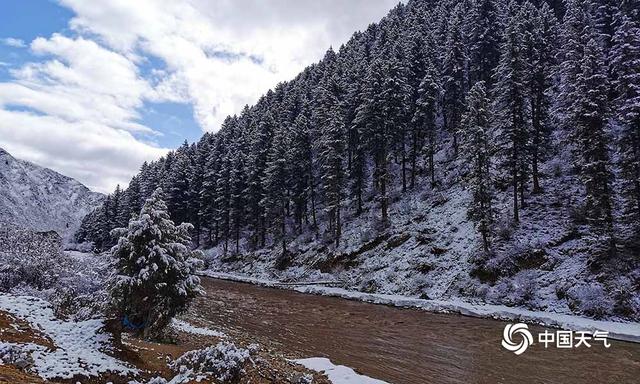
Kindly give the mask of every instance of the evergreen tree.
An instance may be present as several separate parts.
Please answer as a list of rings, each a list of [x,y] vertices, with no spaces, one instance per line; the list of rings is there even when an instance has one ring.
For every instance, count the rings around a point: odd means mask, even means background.
[[[482,236],[484,251],[488,253],[490,245],[490,233],[493,220],[493,188],[491,174],[491,161],[492,151],[489,135],[489,102],[484,82],[480,81],[473,86],[468,95],[466,110],[463,116],[460,135],[462,139],[462,156],[469,170],[467,181],[472,190],[473,198],[468,210],[469,218],[477,223],[478,230]]]
[[[267,112],[256,121],[257,125],[250,135],[249,140],[249,156],[247,160],[248,183],[246,192],[248,216],[251,219],[250,224],[253,234],[254,243],[264,246],[266,241],[266,230],[265,217],[262,206],[260,203],[264,196],[262,181],[266,167],[268,150],[271,144],[271,137],[276,124],[271,112]]]
[[[166,180],[167,198],[167,203],[172,219],[177,222],[187,222],[189,214],[190,188],[190,171],[192,166],[189,146],[186,141],[176,152],[172,162],[172,167],[167,171],[168,177]]]
[[[524,205],[524,193],[528,170],[527,154],[528,134],[526,123],[526,105],[525,82],[527,74],[522,39],[521,24],[521,14],[516,13],[516,5],[512,2],[510,6],[511,12],[502,41],[500,61],[495,73],[496,84],[493,91],[495,99],[494,106],[496,122],[499,130],[499,146],[504,160],[503,165],[511,180],[511,185],[513,189],[513,217],[515,222],[519,222],[519,209],[518,194],[520,194],[520,205]]]
[[[230,230],[233,231],[235,239],[235,252],[240,253],[240,231],[245,222],[245,198],[244,193],[247,187],[245,163],[245,156],[241,150],[236,150],[232,158],[230,180],[230,193],[229,210]],[[237,146],[242,149],[242,143]]]
[[[626,215],[630,222],[640,223],[640,69],[640,3],[636,0],[622,0],[616,15],[616,30],[613,39],[613,49],[610,53],[616,98],[614,102],[615,110],[615,118],[620,124],[620,133],[619,140],[620,154],[619,159],[622,171],[621,175],[623,179],[621,193],[625,200]]]
[[[296,118],[292,127],[291,138],[291,149],[287,153],[287,163],[290,167],[290,170],[288,183],[291,187],[291,198],[293,203],[294,217],[298,233],[302,233],[303,223],[303,219],[308,223],[307,207],[310,193],[311,184],[313,176],[312,171],[312,153],[311,142],[309,136],[309,123],[308,119],[304,113],[300,113]],[[316,213],[313,213],[314,218]]]
[[[467,58],[465,54],[465,50],[462,21],[462,4],[458,3],[451,13],[444,49],[443,67],[442,71],[443,79],[443,106],[444,122],[445,128],[452,134],[454,153],[458,154],[457,134],[464,106],[465,86],[465,69],[467,65]]]
[[[358,108],[355,122],[367,138],[367,145],[372,155],[374,162],[373,181],[377,199],[379,203],[383,222],[388,220],[387,184],[388,180],[388,161],[389,149],[393,140],[390,126],[387,117],[384,93],[385,70],[382,61],[378,59],[371,64],[362,93],[362,103]]]
[[[394,48],[395,56],[388,60],[387,64],[384,68],[385,77],[382,86],[382,94],[381,96],[383,100],[385,121],[388,126],[387,134],[391,140],[390,143],[391,147],[395,149],[396,158],[400,157],[402,187],[402,191],[405,192],[407,187],[406,166],[406,133],[411,116],[409,114],[411,103],[412,90],[408,82],[408,72],[407,68],[403,63],[402,51],[397,44]]]
[[[145,338],[158,338],[174,316],[184,312],[191,300],[201,293],[200,282],[195,273],[201,262],[198,258],[199,252],[189,250],[190,240],[188,233],[193,227],[189,224],[176,225],[170,220],[162,192],[159,188],[145,203],[138,218],[130,220],[128,227],[114,230],[114,235],[121,235],[116,246],[112,247],[111,254],[116,260],[117,273],[111,291],[115,313],[121,317],[125,317],[132,323],[142,325],[142,333]]]
[[[422,137],[426,138],[427,144],[427,153],[429,173],[432,187],[435,185],[435,171],[434,158],[436,147],[436,139],[437,135],[436,128],[437,104],[440,94],[440,87],[437,80],[437,75],[435,66],[429,62],[425,76],[422,80],[418,91],[419,97],[416,103],[416,109],[412,121],[414,129],[417,132],[415,140],[421,140]],[[418,156],[418,144],[415,142],[412,157],[412,169],[415,168],[415,164]],[[416,170],[412,170],[412,186],[413,184]]]
[[[573,106],[572,113],[575,123],[574,138],[582,158],[580,166],[582,178],[585,185],[587,197],[586,207],[588,219],[595,224],[611,229],[613,224],[611,200],[610,180],[611,176],[605,128],[607,121],[608,106],[607,101],[607,77],[601,50],[596,40],[592,38],[587,44],[584,51],[582,70],[578,78],[576,88],[580,96]]]
[[[231,175],[232,153],[230,150],[223,155],[221,164],[216,176],[216,198],[215,205],[216,209],[215,214],[215,220],[219,234],[223,240],[223,251],[225,255],[228,251],[228,246],[231,230],[230,210],[231,196]]]
[[[320,173],[325,197],[325,206],[329,219],[329,228],[333,234],[336,246],[340,243],[342,229],[341,216],[341,209],[343,198],[344,168],[344,130],[343,121],[339,111],[339,101],[335,95],[335,83],[331,83],[319,89],[314,119],[321,132],[319,147]]]
[[[468,34],[469,36],[467,44],[469,53],[469,81],[472,84],[478,81],[485,81],[486,86],[490,87],[493,81],[492,76],[493,71],[498,63],[500,55],[500,49],[501,32],[499,2],[495,0],[471,0],[470,9],[466,16],[465,22],[468,26]]]
[[[287,257],[286,240],[286,223],[288,203],[288,188],[287,181],[289,180],[287,158],[287,149],[290,144],[287,139],[287,129],[281,126],[274,134],[273,141],[267,157],[266,169],[262,182],[265,193],[261,202],[266,216],[268,225],[273,223],[273,229],[277,236],[280,237],[282,248],[282,257],[279,264],[283,263]]]
[[[218,229],[216,212],[218,211],[216,203],[218,190],[217,185],[219,168],[221,163],[220,152],[216,145],[211,147],[211,151],[208,155],[206,163],[206,169],[204,173],[202,188],[200,192],[200,197],[203,206],[200,213],[200,220],[207,229],[208,244],[212,245],[216,243],[218,239]]]
[[[533,193],[541,192],[539,177],[539,165],[544,156],[550,140],[551,129],[550,118],[550,97],[553,75],[557,21],[550,7],[545,2],[538,11],[529,3],[525,3],[526,12],[525,49],[526,61],[529,65],[529,73],[527,82],[531,125],[530,130],[531,143],[530,148],[531,170],[533,185]]]

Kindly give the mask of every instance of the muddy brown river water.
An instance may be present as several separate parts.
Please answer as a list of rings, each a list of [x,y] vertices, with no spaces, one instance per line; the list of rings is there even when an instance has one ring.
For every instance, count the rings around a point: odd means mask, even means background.
[[[203,283],[207,294],[199,299],[197,315],[212,327],[237,335],[245,335],[249,339],[283,352],[289,357],[327,357],[335,364],[346,365],[365,375],[395,384],[456,383],[633,383],[640,384],[640,344],[612,341],[608,350],[600,343],[593,342],[591,348],[557,349],[554,345],[547,349],[536,343],[520,356],[501,348],[502,332],[506,323],[489,319],[481,319],[450,314],[438,314],[412,309],[403,309],[336,298],[317,296],[235,282],[204,278]],[[542,327],[529,326],[535,337]]]

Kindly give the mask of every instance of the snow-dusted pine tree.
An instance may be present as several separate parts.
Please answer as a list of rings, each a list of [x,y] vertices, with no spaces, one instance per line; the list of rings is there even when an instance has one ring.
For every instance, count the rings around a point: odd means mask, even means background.
[[[318,106],[314,119],[321,131],[321,135],[318,146],[321,180],[323,186],[326,208],[329,218],[329,228],[338,247],[342,231],[341,214],[343,197],[344,172],[344,153],[345,145],[343,137],[344,125],[337,107],[339,102],[335,94],[336,83],[330,79],[329,84],[320,88],[317,98]]]
[[[550,111],[551,98],[550,97],[554,67],[554,55],[556,51],[555,45],[557,29],[557,20],[551,8],[544,2],[539,9],[529,3],[524,3],[523,8],[525,13],[524,28],[525,54],[529,72],[526,83],[528,89],[529,111],[531,124],[529,128],[530,134],[529,156],[531,164],[531,170],[533,185],[533,193],[541,193],[539,166],[547,154],[552,130]]]
[[[628,221],[640,228],[640,21],[640,2],[636,0],[622,0],[616,16],[616,30],[613,40],[613,49],[610,53],[616,99],[614,100],[615,118],[621,126],[619,143],[620,147],[620,155],[619,159],[622,171],[621,175],[623,179],[621,193],[625,200],[625,216]]]
[[[584,48],[581,73],[578,75],[576,84],[577,96],[571,112],[575,126],[573,136],[577,146],[578,164],[586,192],[586,210],[587,218],[591,223],[607,230],[609,235],[613,235],[612,194],[610,182],[612,176],[607,143],[608,139],[605,129],[607,124],[608,102],[607,90],[608,86],[602,51],[596,39],[592,37]]]
[[[468,210],[469,218],[475,221],[482,237],[484,251],[488,252],[490,244],[490,233],[493,220],[493,182],[491,176],[491,163],[492,151],[489,135],[489,101],[484,81],[479,81],[471,89],[467,96],[466,110],[462,118],[460,134],[462,145],[461,155],[469,170],[467,184],[471,187],[473,198]]]
[[[438,75],[435,67],[431,61],[428,61],[426,73],[419,86],[415,112],[412,121],[415,130],[419,132],[418,136],[426,139],[426,148],[429,172],[432,188],[435,184],[435,168],[434,159],[436,147],[436,127],[437,103],[440,98],[441,90],[438,80]]]
[[[287,161],[287,152],[290,147],[290,143],[287,137],[289,131],[284,127],[280,127],[274,134],[272,145],[268,154],[265,172],[262,179],[263,189],[265,192],[264,196],[260,203],[263,207],[267,221],[267,225],[273,229],[273,233],[281,240],[282,252],[278,265],[283,266],[287,256],[286,241],[286,221],[288,206],[288,200],[289,192],[287,183],[289,179],[288,176],[289,167]]]
[[[518,11],[514,1],[510,5],[510,14],[502,41],[500,61],[494,75],[496,82],[493,92],[494,96],[495,119],[499,134],[500,150],[503,160],[503,168],[511,180],[513,199],[513,217],[515,222],[519,222],[519,206],[524,205],[524,193],[528,172],[527,150],[528,140],[528,132],[526,122],[526,92],[525,83],[528,73],[524,55],[523,39],[521,27],[523,15]],[[517,199],[520,194],[520,205]]]
[[[464,106],[465,86],[465,70],[467,63],[467,58],[465,54],[464,40],[462,20],[464,11],[462,3],[458,3],[452,11],[449,19],[447,35],[444,47],[442,68],[444,96],[443,103],[445,128],[452,134],[453,140],[453,148],[456,155],[458,154],[457,134]]]
[[[200,279],[194,274],[201,265],[200,251],[191,251],[189,233],[193,227],[187,223],[176,226],[169,217],[161,188],[157,189],[145,203],[138,217],[130,221],[128,228],[120,228],[113,231],[114,235],[120,235],[118,242],[111,250],[111,255],[115,258],[117,274],[111,287],[112,302],[115,313],[125,321],[139,328],[145,338],[158,338],[174,316],[184,311],[193,298],[201,293]]]

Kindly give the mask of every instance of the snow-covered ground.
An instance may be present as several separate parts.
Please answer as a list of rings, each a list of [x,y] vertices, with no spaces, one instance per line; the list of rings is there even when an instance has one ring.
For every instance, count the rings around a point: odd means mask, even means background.
[[[222,332],[205,328],[195,326],[185,321],[177,319],[173,319],[171,325],[175,329],[182,332],[191,334],[195,335],[206,336],[210,336],[222,338],[226,338],[228,336]]]
[[[97,319],[75,322],[56,319],[50,304],[43,300],[34,297],[0,294],[0,310],[5,311],[29,323],[31,327],[40,331],[45,336],[53,342],[54,349],[50,350],[44,346],[27,343],[18,345],[24,352],[30,354],[33,361],[32,371],[44,379],[58,378],[63,379],[69,379],[78,376],[98,376],[104,373],[116,373],[124,376],[137,373],[137,369],[107,354],[111,347],[111,335],[102,331],[105,322]]]
[[[640,323],[607,321],[598,320],[567,314],[529,310],[522,308],[500,305],[468,302],[460,299],[450,300],[433,300],[397,295],[374,293],[365,293],[341,288],[313,285],[298,285],[269,280],[209,271],[204,271],[203,275],[215,278],[231,280],[278,288],[292,289],[304,293],[338,297],[372,303],[402,307],[411,307],[433,312],[450,313],[457,313],[468,316],[532,323],[576,331],[602,331],[609,332],[609,338],[640,343]]]
[[[327,358],[316,357],[312,358],[309,358],[293,360],[292,361],[314,371],[320,372],[326,374],[330,381],[334,384],[387,384],[386,382],[358,374],[351,368],[341,365],[335,365]]]

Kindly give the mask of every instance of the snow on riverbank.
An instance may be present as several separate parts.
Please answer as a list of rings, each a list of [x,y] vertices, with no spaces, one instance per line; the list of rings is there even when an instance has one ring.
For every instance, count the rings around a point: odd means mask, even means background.
[[[102,320],[95,319],[77,322],[58,320],[55,316],[49,303],[35,297],[0,294],[0,310],[5,311],[27,322],[34,328],[41,332],[53,342],[55,349],[50,350],[42,346],[27,343],[18,345],[25,352],[30,353],[33,363],[32,370],[44,379],[68,379],[78,376],[98,376],[106,372],[116,373],[124,376],[137,373],[137,369],[105,353],[111,347],[111,336],[107,333],[102,332],[104,325]]]
[[[185,321],[177,319],[173,319],[171,325],[176,330],[195,335],[206,336],[210,336],[222,338],[226,338],[228,336],[222,332],[205,328],[197,327]]]
[[[387,384],[386,382],[368,377],[357,373],[352,369],[348,367],[340,365],[334,365],[329,359],[325,358],[316,357],[314,358],[309,358],[293,360],[292,361],[305,367],[311,370],[326,374],[330,381],[334,384]]]
[[[206,271],[201,274],[209,277],[242,282],[283,289],[291,289],[303,293],[337,297],[371,303],[402,307],[411,307],[433,312],[448,313],[457,313],[468,316],[532,323],[569,330],[594,331],[598,330],[609,332],[609,338],[640,343],[640,323],[627,323],[595,320],[574,315],[529,310],[522,308],[489,304],[471,303],[460,300],[429,300],[396,295],[363,293],[340,288],[306,285],[283,285],[276,281],[267,280],[210,271]]]

